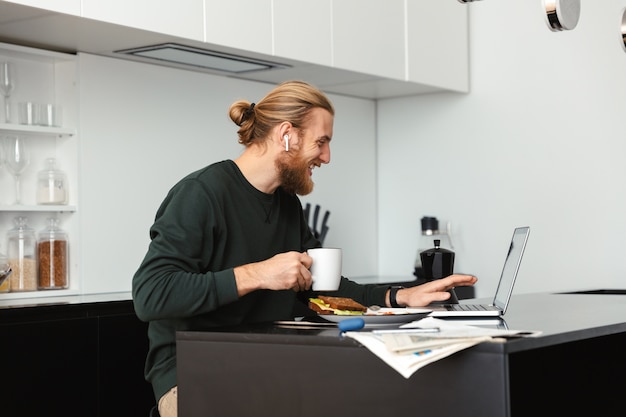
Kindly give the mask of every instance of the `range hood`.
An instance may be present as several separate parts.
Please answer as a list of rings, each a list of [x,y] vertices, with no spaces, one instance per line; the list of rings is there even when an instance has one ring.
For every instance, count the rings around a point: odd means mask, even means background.
[[[285,68],[290,67],[287,65],[266,61],[200,48],[173,43],[166,43],[161,44],[115,51],[115,53],[129,55],[134,58],[179,66],[191,67],[195,68],[221,72],[229,74],[241,74],[253,71],[268,70],[279,68]]]

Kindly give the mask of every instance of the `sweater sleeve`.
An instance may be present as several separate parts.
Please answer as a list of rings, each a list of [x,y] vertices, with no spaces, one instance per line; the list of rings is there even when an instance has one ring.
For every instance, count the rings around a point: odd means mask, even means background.
[[[135,310],[141,320],[148,321],[166,318],[185,318],[212,311],[221,306],[232,302],[238,299],[233,268],[206,271],[207,255],[214,252],[213,242],[218,241],[215,211],[220,209],[212,204],[211,200],[197,181],[188,180],[171,190],[159,209],[154,223],[150,230],[151,241],[146,256],[133,278],[132,287]]]

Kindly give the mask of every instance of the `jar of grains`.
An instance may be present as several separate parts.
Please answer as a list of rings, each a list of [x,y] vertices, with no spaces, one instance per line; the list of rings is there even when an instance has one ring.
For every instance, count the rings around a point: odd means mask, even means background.
[[[25,217],[18,217],[14,219],[15,227],[8,231],[8,258],[9,264],[13,272],[9,277],[10,283],[10,292],[33,291],[37,290],[37,276],[38,272],[37,268],[36,249],[36,235],[34,230],[28,226],[28,219]]]
[[[10,281],[7,276],[10,272],[8,271],[10,270],[7,257],[0,251],[0,293],[5,293],[9,292],[10,286]]]
[[[68,287],[68,245],[67,234],[58,227],[58,219],[54,218],[48,218],[48,227],[39,233],[38,246],[39,274],[38,289],[64,289]]]

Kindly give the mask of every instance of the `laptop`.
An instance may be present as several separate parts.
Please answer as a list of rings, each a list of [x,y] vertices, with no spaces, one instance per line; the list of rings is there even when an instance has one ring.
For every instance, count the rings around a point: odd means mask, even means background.
[[[514,231],[495,295],[491,304],[432,304],[426,307],[433,310],[430,314],[431,317],[445,318],[480,317],[502,317],[505,313],[509,303],[522,258],[530,231],[530,227],[517,227]]]

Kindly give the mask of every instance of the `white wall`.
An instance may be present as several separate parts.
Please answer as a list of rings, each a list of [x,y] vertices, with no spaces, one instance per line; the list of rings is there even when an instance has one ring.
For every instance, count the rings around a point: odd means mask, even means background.
[[[149,229],[157,209],[169,189],[183,176],[212,162],[237,157],[243,148],[237,143],[236,128],[226,114],[231,103],[240,98],[258,101],[274,86],[268,84],[256,83],[90,55],[81,53],[79,60],[80,110],[80,165],[78,214],[81,227],[81,278],[83,293],[126,291],[131,289],[131,278],[147,250]],[[330,164],[314,171],[316,190],[304,200],[331,212],[326,246],[342,246],[345,250],[344,273],[348,275],[373,275],[377,269],[376,219],[375,172],[375,105],[374,101],[331,96],[337,111]]]
[[[489,0],[458,7],[470,7],[471,94],[465,95],[446,94],[380,101],[378,109],[379,206],[379,272],[394,275],[411,272],[417,249],[420,217],[430,214],[452,222],[457,271],[478,275],[477,295],[483,297],[493,294],[513,227],[529,224],[531,234],[515,292],[551,291],[586,288],[625,287],[626,210],[626,55],[620,47],[620,23],[625,0],[583,1],[579,26],[572,32],[553,33],[545,26],[541,0]]]

